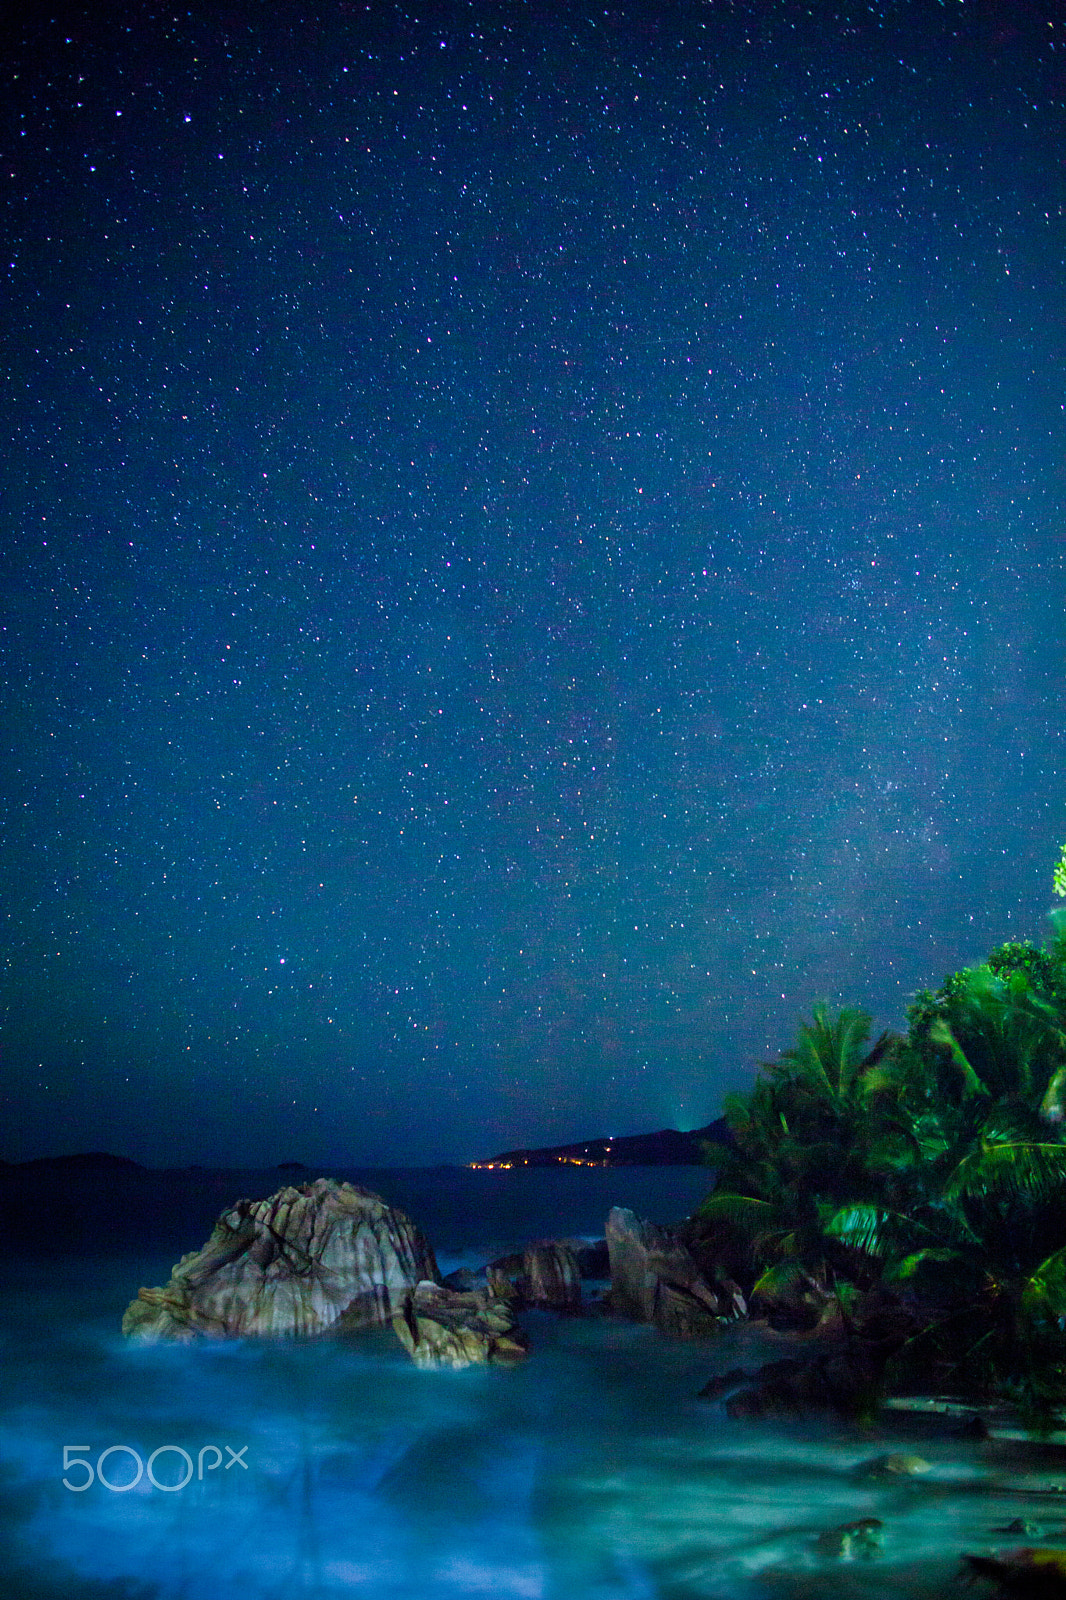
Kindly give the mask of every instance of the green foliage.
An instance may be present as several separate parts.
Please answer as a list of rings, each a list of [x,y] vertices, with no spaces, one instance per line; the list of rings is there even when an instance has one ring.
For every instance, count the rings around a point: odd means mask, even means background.
[[[820,1295],[853,1305],[858,1289],[876,1284],[904,1299],[920,1328],[894,1361],[898,1382],[931,1382],[976,1394],[1008,1393],[1039,1410],[1066,1400],[1066,909],[1049,951],[1022,942],[1003,943],[983,963],[949,975],[937,991],[922,991],[908,1010],[906,1036],[884,1035],[870,1047],[870,1017],[853,1007],[832,1015],[821,1005],[800,1026],[797,1042],[764,1066],[750,1095],[730,1097],[724,1109],[736,1144],[698,1216],[747,1248],[751,1275],[764,1298],[810,1305]]]
[[[1053,871],[1053,891],[1060,896],[1066,896],[1066,845],[1064,845],[1059,859]]]

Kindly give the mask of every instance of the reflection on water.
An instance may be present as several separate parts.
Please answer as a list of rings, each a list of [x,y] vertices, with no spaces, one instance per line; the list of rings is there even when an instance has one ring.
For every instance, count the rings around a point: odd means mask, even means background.
[[[140,1282],[163,1282],[172,1262],[165,1259],[50,1262],[50,1289],[27,1263],[5,1273],[2,1376],[5,1424],[0,1495],[7,1594],[35,1600],[337,1596],[582,1600],[730,1600],[919,1597],[954,1593],[959,1554],[1038,1542],[1066,1543],[1066,1461],[1058,1455],[933,1435],[920,1424],[895,1423],[891,1433],[838,1426],[734,1423],[695,1396],[709,1376],[756,1356],[743,1329],[702,1348],[665,1342],[647,1329],[608,1322],[529,1317],[532,1358],[517,1371],[422,1372],[411,1364],[390,1332],[376,1331],[344,1344],[243,1343],[182,1349],[127,1346],[117,1333],[120,1312]],[[882,1520],[883,1549],[842,1561],[826,1551],[825,1530],[862,1518]],[[883,1481],[864,1476],[863,1465],[885,1450],[917,1450],[931,1465],[921,1477]],[[83,1492],[64,1487],[64,1446],[75,1485],[101,1464],[110,1489],[96,1480]],[[1034,1524],[1025,1538],[995,1533],[1017,1516]]]

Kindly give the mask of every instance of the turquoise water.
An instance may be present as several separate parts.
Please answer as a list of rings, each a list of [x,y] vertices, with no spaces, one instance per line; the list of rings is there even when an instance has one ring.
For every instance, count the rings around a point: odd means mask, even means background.
[[[3,1274],[2,1373],[4,1430],[0,1482],[5,1595],[52,1600],[303,1597],[512,1597],[516,1600],[798,1596],[929,1596],[954,1593],[960,1555],[1066,1536],[1066,1458],[1056,1453],[933,1436],[918,1422],[869,1431],[832,1424],[741,1424],[696,1396],[708,1377],[761,1354],[745,1329],[700,1347],[667,1342],[645,1328],[607,1321],[528,1316],[531,1358],[515,1371],[422,1372],[410,1363],[389,1331],[322,1345],[253,1342],[180,1348],[130,1346],[118,1334],[120,1314],[140,1283],[166,1281],[173,1251],[9,1263]],[[869,1560],[830,1559],[818,1548],[818,1533],[864,1516],[884,1521],[883,1551]],[[919,1478],[884,1482],[864,1476],[865,1465],[887,1451],[917,1451],[930,1465]],[[465,1240],[451,1233],[441,1265],[477,1258],[476,1223]],[[1020,1515],[1037,1525],[1024,1540],[994,1531]],[[500,1216],[483,1216],[479,1226],[502,1244]]]

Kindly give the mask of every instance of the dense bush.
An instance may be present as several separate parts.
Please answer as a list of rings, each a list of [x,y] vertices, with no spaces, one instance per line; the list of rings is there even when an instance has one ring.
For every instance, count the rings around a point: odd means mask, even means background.
[[[696,1220],[732,1254],[746,1253],[754,1299],[773,1315],[809,1322],[830,1314],[845,1320],[872,1291],[906,1311],[911,1329],[886,1372],[891,1385],[927,1384],[971,1395],[1012,1395],[1040,1413],[1066,1400],[1066,932],[1058,927],[1049,950],[1014,942],[996,948],[985,963],[950,975],[936,992],[922,991],[908,1010],[906,1035],[884,1035],[871,1046],[869,1016],[850,1007],[833,1016],[822,1006],[801,1027],[797,1043],[762,1069],[751,1094],[728,1099],[725,1112],[736,1144]]]

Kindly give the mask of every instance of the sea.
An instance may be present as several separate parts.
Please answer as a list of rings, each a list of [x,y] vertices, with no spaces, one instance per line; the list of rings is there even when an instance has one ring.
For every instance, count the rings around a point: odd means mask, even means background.
[[[323,1342],[234,1341],[185,1347],[141,1346],[121,1338],[121,1315],[141,1284],[164,1284],[177,1257],[205,1242],[216,1216],[240,1196],[263,1197],[281,1186],[278,1171],[34,1175],[9,1168],[0,1181],[8,1239],[0,1272],[0,1595],[6,1600],[456,1600],[822,1600],[887,1600],[990,1592],[959,1589],[961,1555],[1066,1544],[1066,1455],[1053,1447],[965,1437],[942,1420],[899,1414],[867,1426],[828,1419],[738,1421],[699,1394],[711,1377],[787,1354],[768,1332],[739,1324],[704,1342],[682,1343],[613,1317],[526,1314],[530,1357],[516,1369],[417,1370],[389,1329]],[[708,1172],[697,1168],[459,1170],[447,1169],[323,1173],[363,1184],[409,1214],[433,1242],[442,1271],[478,1266],[537,1237],[601,1237],[612,1204],[664,1223],[686,1216],[706,1193]],[[879,1469],[885,1457],[913,1456],[910,1473]],[[833,1531],[872,1518],[861,1542]]]

